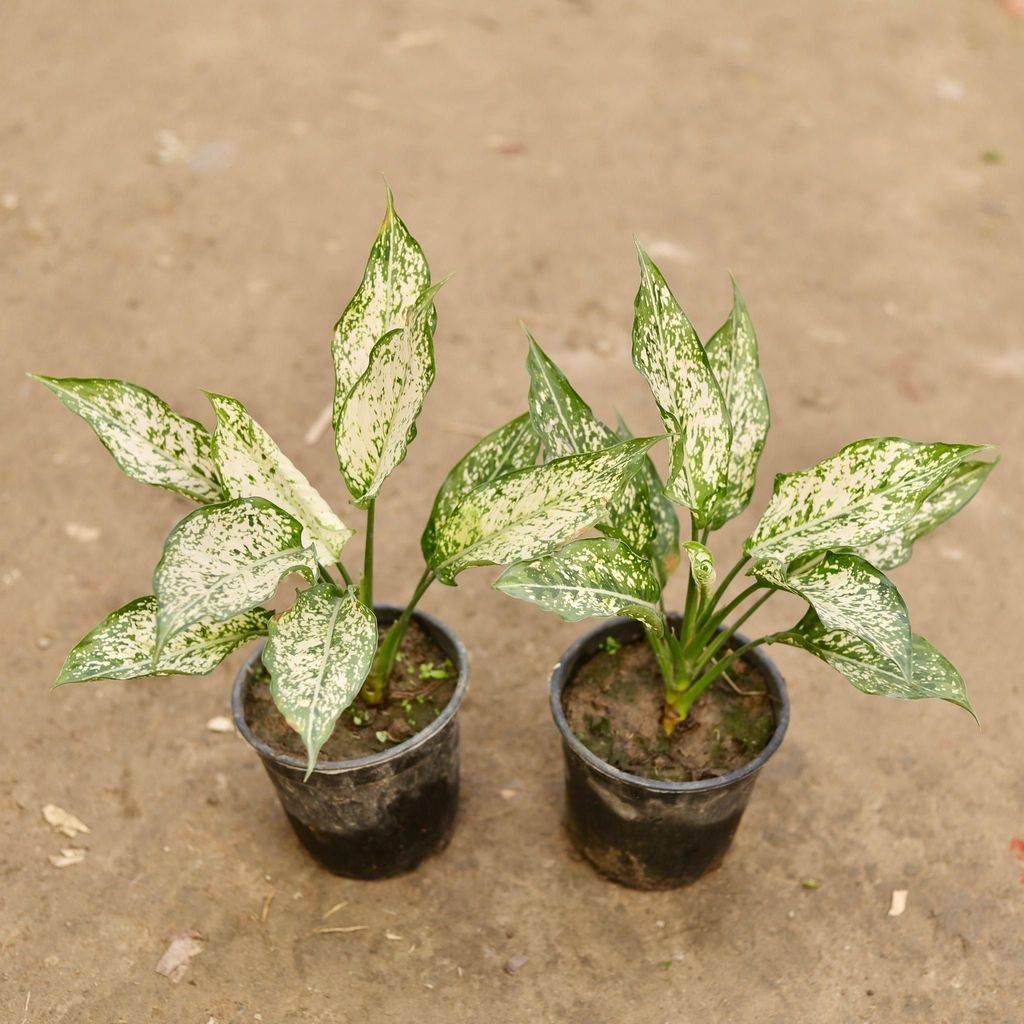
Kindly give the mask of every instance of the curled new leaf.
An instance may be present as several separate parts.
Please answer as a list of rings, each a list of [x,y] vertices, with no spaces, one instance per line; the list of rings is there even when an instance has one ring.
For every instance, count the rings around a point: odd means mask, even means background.
[[[642,279],[635,301],[633,332],[633,364],[647,378],[668,432],[673,435],[669,476],[665,486],[666,495],[690,509],[698,526],[710,525],[714,506],[727,481],[731,430],[726,402],[696,332],[668,286],[657,265],[637,243]]]
[[[210,434],[199,423],[176,413],[162,400],[146,389],[122,380],[59,378],[30,375],[48,388],[71,410],[87,421],[123,471],[134,479],[182,494],[199,502],[218,502],[227,496],[212,458]]]
[[[717,576],[712,553],[706,546],[696,541],[688,541],[682,545],[688,556],[693,579],[703,592],[708,593],[714,585]]]
[[[286,720],[300,735],[308,753],[307,779],[315,766],[320,749],[334,730],[338,717],[353,702],[369,672],[377,646],[377,623],[372,611],[360,601],[355,586],[343,592],[327,582],[298,593],[294,606],[271,624],[270,636],[263,654],[263,661],[271,676],[271,692],[276,705]]]
[[[200,675],[210,672],[229,654],[249,640],[266,634],[272,613],[262,608],[252,609],[223,622],[202,621],[178,633],[168,641],[156,660],[157,600],[152,595],[136,599],[112,613],[82,639],[69,653],[55,685],[103,679],[129,679],[177,674]]]
[[[316,552],[302,543],[303,526],[292,516],[263,498],[246,498],[203,507],[183,519],[169,534],[154,574],[154,589],[158,603],[157,656],[170,638],[193,624],[204,620],[224,621],[271,598],[281,579],[290,572],[300,572],[313,582],[317,569]]]
[[[641,620],[654,634],[661,635],[665,627],[664,615],[656,605],[662,589],[649,564],[620,540],[613,538],[596,538],[571,542],[551,553],[534,560],[517,563],[507,568],[494,584],[495,588],[517,599],[529,601],[570,621],[591,617],[629,616]]]
[[[756,481],[757,464],[770,426],[770,414],[766,390],[760,368],[756,336],[748,310],[737,285],[733,280],[733,306],[728,320],[711,338],[706,347],[708,359],[722,392],[728,411],[732,432],[725,486],[716,501],[710,524],[716,529],[745,509],[749,503]]]
[[[434,548],[437,524],[448,516],[462,497],[479,486],[491,482],[508,473],[534,465],[540,448],[540,439],[532,429],[530,415],[526,413],[516,418],[484,437],[452,468],[437,493],[429,520],[421,539],[421,546],[425,560],[429,562]]]
[[[640,467],[643,458],[658,438],[646,438],[625,442],[599,452],[570,456],[510,473],[467,494],[437,525],[429,565],[441,581],[452,585],[457,574],[472,565],[507,564],[543,555],[597,521]]]
[[[208,394],[219,421],[213,443],[214,456],[225,486],[231,498],[263,497],[299,520],[306,528],[316,547],[318,560],[326,566],[339,561],[342,548],[353,533],[337,516],[316,489],[282,452],[270,436],[248,413],[242,404],[235,399],[215,394]]]
[[[776,476],[772,499],[744,548],[754,561],[771,560],[786,564],[801,556],[829,550],[859,549],[884,535],[903,528],[915,514],[925,497],[963,460],[985,449],[981,446],[915,442],[893,437],[864,439],[853,443],[809,470]]]

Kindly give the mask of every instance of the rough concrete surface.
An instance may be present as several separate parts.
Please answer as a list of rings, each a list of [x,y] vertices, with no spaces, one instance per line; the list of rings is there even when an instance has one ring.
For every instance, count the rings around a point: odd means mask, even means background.
[[[1010,846],[1024,831],[1024,733],[1019,638],[1024,356],[1024,21],[1014,0],[680,2],[383,0],[379,3],[8,0],[0,11],[0,422],[3,450],[0,603],[5,630],[0,780],[0,1020],[14,1024],[417,1021],[594,1024],[685,1022],[1019,1022],[1024,1020],[1024,870]],[[342,511],[348,512],[328,435],[309,447],[303,438],[331,397],[330,327],[354,288],[382,210],[384,172],[437,274],[458,271],[439,299],[438,377],[408,459],[387,485],[378,515],[380,596],[403,599],[419,574],[418,535],[440,478],[473,439],[525,407],[521,316],[605,417],[618,407],[640,430],[657,427],[649,394],[628,360],[637,234],[660,261],[704,337],[725,317],[734,270],[757,322],[775,421],[752,510],[715,539],[725,553],[752,527],[775,472],[804,467],[862,435],[994,442],[1005,455],[982,496],[896,573],[915,624],[964,670],[983,726],[949,705],[868,699],[800,651],[776,651],[793,693],[793,727],[763,775],[734,847],[720,871],[685,892],[645,895],[609,885],[572,856],[560,825],[561,757],[546,705],[546,673],[578,630],[488,589],[494,572],[477,569],[423,602],[457,629],[473,653],[472,687],[463,718],[464,807],[452,847],[410,877],[368,885],[321,872],[294,841],[254,753],[204,724],[225,711],[237,656],[209,677],[48,689],[66,649],[110,610],[147,590],[164,535],[189,504],[123,478],[90,431],[22,373],[127,377],[209,424],[201,386],[239,396]],[[91,831],[68,840],[42,819],[48,802],[75,813]],[[194,956],[177,985],[154,969],[174,939]],[[82,862],[56,869],[47,858],[70,846],[88,850]],[[312,935],[328,909],[347,901],[326,923],[364,931]],[[905,913],[887,917],[892,890],[908,890]],[[782,601],[763,621],[780,626],[797,612]]]

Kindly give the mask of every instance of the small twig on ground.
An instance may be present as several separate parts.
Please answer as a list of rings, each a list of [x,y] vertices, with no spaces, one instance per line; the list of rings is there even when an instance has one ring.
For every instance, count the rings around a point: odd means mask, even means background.
[[[365,926],[353,925],[354,926],[330,927],[313,929],[310,934],[347,934],[364,930],[368,930],[369,926]]]
[[[322,915],[322,920],[326,920],[334,914],[348,905],[348,900],[337,903],[333,906]]]

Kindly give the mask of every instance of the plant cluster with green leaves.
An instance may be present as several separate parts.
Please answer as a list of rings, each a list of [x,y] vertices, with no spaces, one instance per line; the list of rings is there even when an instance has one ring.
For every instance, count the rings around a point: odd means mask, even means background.
[[[385,701],[396,655],[417,603],[434,580],[453,586],[460,572],[475,565],[508,565],[546,554],[601,519],[645,463],[655,438],[619,439],[537,464],[540,443],[525,413],[485,437],[452,469],[440,488],[421,541],[426,566],[409,602],[379,644],[373,604],[375,506],[384,481],[405,458],[426,395],[434,379],[435,296],[444,281],[433,283],[423,251],[398,215],[389,189],[385,216],[358,289],[335,327],[332,349],[336,382],[332,420],[340,469],[353,501],[366,514],[363,571],[357,582],[341,558],[353,533],[237,399],[209,393],[217,423],[214,432],[178,414],[152,392],[123,380],[35,377],[89,424],[128,476],[187,496],[201,505],[172,528],[153,576],[153,592],[113,612],[72,649],[56,683],[209,672],[246,641],[267,636],[262,657],[276,706],[301,737],[308,753],[307,778],[341,714],[361,694],[371,704]],[[261,606],[275,595],[283,578],[295,572],[309,584],[280,616]]]
[[[858,440],[810,469],[777,476],[769,505],[743,546],[742,554],[720,581],[708,536],[748,507],[771,419],[751,317],[734,281],[732,313],[704,346],[653,260],[638,243],[640,273],[632,335],[632,362],[648,381],[671,442],[670,466],[664,485],[649,458],[596,524],[603,537],[575,540],[537,558],[510,565],[494,586],[573,621],[589,617],[630,616],[642,622],[664,681],[664,729],[670,734],[703,692],[747,652],[763,644],[781,643],[803,648],[835,668],[861,691],[906,699],[939,697],[972,711],[961,675],[929,642],[912,631],[905,602],[884,572],[908,561],[915,541],[967,505],[995,464],[974,458],[988,446],[916,442],[890,437]],[[603,450],[630,436],[624,423],[614,430],[598,419],[529,333],[530,415],[547,460]],[[776,592],[792,593],[807,601],[808,611],[794,627],[732,646],[730,637]],[[684,610],[677,626],[665,613],[664,587],[683,550],[689,568]],[[689,510],[689,538],[681,542],[675,504]],[[727,601],[729,586],[746,566],[750,583]]]

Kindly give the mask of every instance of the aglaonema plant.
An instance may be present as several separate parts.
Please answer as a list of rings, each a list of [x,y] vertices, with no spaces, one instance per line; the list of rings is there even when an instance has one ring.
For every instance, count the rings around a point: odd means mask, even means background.
[[[638,243],[640,274],[632,336],[633,363],[648,381],[671,442],[670,464],[664,485],[649,458],[597,524],[604,537],[573,541],[539,558],[510,565],[494,586],[573,621],[588,617],[629,616],[642,622],[664,683],[663,728],[670,735],[703,692],[751,649],[776,642],[802,648],[831,665],[863,692],[907,699],[941,698],[971,711],[963,679],[951,663],[911,627],[905,602],[885,572],[909,560],[915,541],[969,503],[996,463],[975,458],[988,446],[916,442],[893,437],[860,439],[808,470],[776,476],[771,502],[720,581],[708,536],[747,508],[771,420],[752,321],[735,281],[731,314],[704,346],[653,260]],[[548,460],[601,450],[630,436],[622,423],[616,431],[600,421],[528,332],[531,418]],[[729,641],[754,612],[779,591],[794,594],[808,602],[808,611],[795,626],[736,645]],[[689,568],[682,617],[677,624],[665,614],[664,585],[683,553]],[[677,505],[686,509],[689,537],[681,544]],[[749,583],[730,597],[729,587],[745,568]]]
[[[385,702],[397,652],[417,604],[435,579],[453,586],[460,572],[474,565],[507,564],[540,556],[592,525],[642,467],[655,438],[628,440],[536,465],[540,443],[526,413],[492,432],[467,453],[442,482],[421,542],[426,565],[409,601],[380,643],[374,609],[375,507],[384,482],[405,457],[426,395],[434,379],[435,297],[443,282],[432,282],[424,252],[397,214],[389,189],[385,216],[358,289],[335,326],[332,348],[335,374],[333,424],[338,462],[354,506],[366,512],[362,574],[350,573],[341,556],[353,532],[236,399],[208,392],[217,421],[214,433],[178,414],[152,392],[123,380],[35,377],[89,423],[123,470],[134,479],[172,491],[201,504],[171,530],[153,575],[153,594],[135,599],[112,613],[71,650],[55,684],[176,674],[205,675],[245,642],[267,636],[263,657],[276,707],[301,737],[308,754],[307,778],[343,711],[361,694],[368,704]],[[279,616],[263,607],[294,572],[309,584]]]

